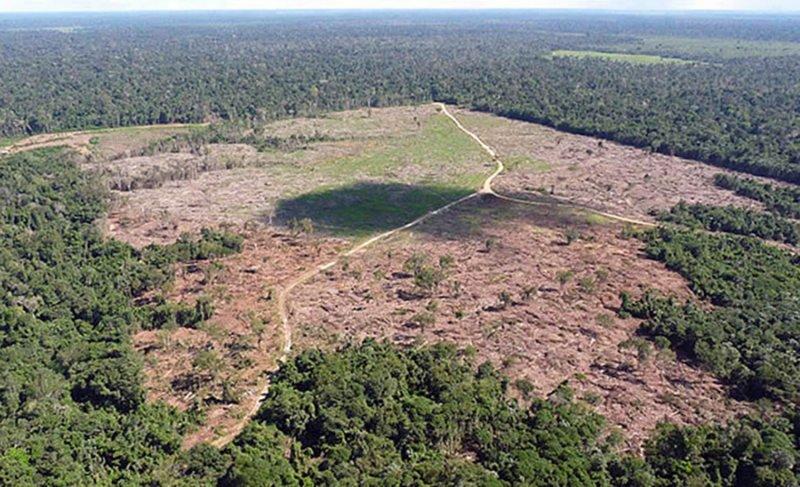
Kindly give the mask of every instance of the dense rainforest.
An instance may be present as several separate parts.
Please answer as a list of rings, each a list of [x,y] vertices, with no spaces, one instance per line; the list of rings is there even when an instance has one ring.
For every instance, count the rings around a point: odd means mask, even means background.
[[[336,353],[304,352],[278,371],[269,396],[258,415],[232,445],[221,451],[200,446],[187,454],[181,464],[183,478],[202,485],[470,485],[611,486],[740,485],[797,485],[800,422],[792,416],[767,420],[746,420],[723,427],[680,428],[664,424],[646,445],[643,457],[615,453],[615,437],[603,434],[603,419],[572,399],[571,391],[563,386],[546,399],[536,399],[526,408],[506,396],[507,381],[486,363],[475,368],[467,355],[445,345],[401,351],[390,345],[368,342]]]
[[[800,240],[800,229],[797,223],[775,214],[745,209],[733,206],[718,207],[709,205],[680,203],[668,211],[657,213],[658,219],[663,222],[676,223],[695,228],[701,228],[714,232],[725,232],[739,235],[754,236],[764,239],[796,245]]]
[[[0,137],[80,128],[244,118],[268,119],[356,107],[448,101],[573,132],[596,135],[664,153],[677,154],[757,174],[795,182],[800,180],[800,20],[796,17],[734,16],[717,15],[673,17],[503,12],[450,14],[426,13],[360,14],[356,13],[256,14],[110,15],[42,17],[0,16]],[[689,62],[625,62],[603,59],[552,55],[562,49],[676,56]]]

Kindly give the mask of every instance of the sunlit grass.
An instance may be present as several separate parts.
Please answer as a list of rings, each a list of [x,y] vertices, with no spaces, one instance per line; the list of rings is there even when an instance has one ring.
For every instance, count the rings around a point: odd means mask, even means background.
[[[675,58],[664,57],[656,55],[614,53],[595,51],[584,51],[562,50],[557,50],[552,53],[552,57],[593,58],[621,62],[626,62],[636,64],[660,64],[664,63],[683,64],[691,64],[691,61]]]

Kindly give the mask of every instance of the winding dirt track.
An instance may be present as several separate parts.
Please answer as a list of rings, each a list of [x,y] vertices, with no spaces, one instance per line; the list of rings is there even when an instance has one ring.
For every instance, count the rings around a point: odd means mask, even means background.
[[[488,195],[514,203],[533,206],[557,205],[576,208],[613,220],[643,226],[656,226],[652,223],[603,212],[572,203],[567,200],[552,197],[555,201],[542,202],[515,198],[497,193],[493,188],[492,183],[505,170],[505,166],[495,150],[462,124],[442,103],[436,103],[437,107],[464,133],[473,139],[490,156],[496,165],[494,172],[485,180],[481,188],[477,191],[429,212],[404,225],[374,236],[339,255],[334,259],[304,272],[285,286],[277,296],[276,304],[284,338],[283,348],[278,362],[286,362],[293,348],[288,301],[289,296],[294,289],[339,263],[342,259],[356,254],[371,246],[396,234],[414,227],[436,215],[446,211],[455,206],[481,195]],[[55,134],[51,137],[34,137],[20,141],[8,147],[0,149],[0,156],[31,150],[50,145],[59,145],[63,141],[69,141],[70,137],[94,133],[88,130]],[[270,384],[268,379],[248,413],[224,435],[213,441],[212,445],[219,447],[225,446],[235,438],[258,411],[268,391]],[[192,124],[173,124],[167,125],[141,127],[166,128],[175,128],[189,126]]]
[[[514,203],[533,206],[556,205],[580,208],[585,211],[613,220],[643,226],[655,226],[654,223],[632,219],[622,216],[598,211],[573,204],[566,200],[543,202],[514,198],[497,193],[491,185],[506,167],[493,148],[468,129],[441,103],[436,103],[440,110],[446,116],[463,132],[470,137],[488,153],[496,165],[494,172],[485,180],[481,188],[477,191],[429,212],[402,226],[377,235],[340,254],[334,259],[303,273],[284,287],[278,295],[276,303],[284,337],[284,341],[279,362],[285,362],[291,353],[293,345],[288,303],[289,296],[294,289],[339,263],[342,259],[358,253],[369,247],[398,233],[409,229],[457,205],[481,195],[488,195]],[[258,411],[268,392],[270,384],[267,380],[256,401],[244,417],[223,436],[211,442],[215,447],[223,447],[235,438]]]

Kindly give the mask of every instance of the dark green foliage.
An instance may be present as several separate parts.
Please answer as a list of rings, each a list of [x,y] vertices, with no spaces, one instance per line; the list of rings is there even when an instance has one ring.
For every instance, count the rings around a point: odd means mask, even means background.
[[[623,485],[651,485],[658,486],[697,485],[794,487],[800,479],[800,435],[790,417],[767,421],[747,419],[736,421],[726,427],[712,425],[693,428],[681,428],[668,424],[662,425],[645,447],[645,461],[658,481],[632,482]],[[640,467],[633,472],[640,475],[644,471]]]
[[[680,224],[695,228],[701,228],[711,231],[719,231],[741,235],[754,236],[762,238],[796,245],[800,240],[800,233],[797,224],[775,215],[731,206],[720,207],[698,204],[689,205],[681,203],[672,208],[669,212],[662,212],[657,216],[660,221]]]
[[[645,320],[640,330],[651,338],[665,337],[682,356],[698,362],[732,385],[738,395],[753,400],[764,397],[791,402],[800,400],[800,365],[797,360],[800,355],[800,312],[796,305],[759,305],[743,308],[719,308],[712,311],[706,311],[693,304],[680,304],[671,299],[646,294],[641,300],[634,302],[627,297],[623,298],[623,312]]]
[[[199,239],[189,234],[182,234],[175,243],[167,245],[150,245],[143,250],[143,259],[153,266],[164,268],[174,263],[184,263],[221,257],[240,252],[242,248],[243,239],[240,235],[203,228]]]
[[[800,219],[800,188],[795,186],[778,186],[770,184],[761,183],[753,179],[721,174],[715,176],[715,184],[720,187],[734,191],[737,195],[752,199],[763,203],[768,210],[782,216],[795,219]]]
[[[767,420],[745,418],[725,426],[678,427],[664,423],[646,445],[644,458],[617,453],[599,439],[604,426],[601,418],[574,404],[569,388],[561,387],[546,401],[535,399],[527,410],[506,398],[506,381],[485,363],[476,369],[451,347],[442,345],[415,350],[401,350],[394,346],[369,342],[332,353],[307,350],[274,374],[271,390],[256,419],[220,454],[200,447],[188,453],[182,464],[183,475],[198,484],[210,485],[215,474],[222,485],[241,486],[282,485],[501,485],[663,487],[676,485],[763,486],[795,486],[800,476],[800,421],[792,414]]]
[[[4,158],[0,167],[0,192],[3,198],[0,232],[0,422],[0,483],[7,485],[84,485],[91,479],[98,483],[145,482],[162,460],[179,448],[184,419],[168,407],[145,405],[141,383],[140,364],[130,342],[129,333],[142,325],[143,314],[133,306],[132,299],[146,290],[164,282],[165,274],[141,261],[135,249],[117,242],[104,240],[93,223],[104,212],[104,193],[59,150],[45,150]]]
[[[171,263],[226,255],[241,249],[241,237],[205,229],[200,239],[185,238],[167,247],[150,247],[141,254],[128,245],[103,238],[94,222],[105,212],[105,195],[99,183],[78,169],[66,153],[53,148],[3,158],[0,167],[0,288],[0,453],[0,485],[86,485],[90,479],[100,484],[117,482],[146,483],[164,459],[178,450],[186,419],[170,408],[144,404],[140,360],[131,345],[130,332],[173,324],[191,327],[210,317],[214,310],[209,300],[200,298],[191,308],[162,301],[150,307],[135,307],[133,299],[171,279]]]
[[[597,14],[546,14],[539,12],[485,12],[478,14],[407,13],[381,14],[223,14],[212,18],[199,14],[170,15],[167,21],[149,16],[96,16],[69,19],[74,32],[29,28],[42,22],[28,17],[0,18],[0,24],[13,27],[0,30],[0,137],[65,129],[218,120],[265,120],[351,108],[421,103],[433,100],[461,103],[474,108],[583,134],[590,134],[661,152],[689,157],[759,175],[800,183],[800,129],[797,102],[800,98],[798,49],[781,56],[760,56],[757,48],[744,56],[717,56],[696,47],[711,33],[730,42],[729,52],[738,50],[735,38],[762,39],[768,52],[771,40],[797,40],[797,17],[720,18],[712,16],[648,18]],[[595,59],[551,57],[556,49],[624,51],[653,35],[667,36],[686,46],[678,55],[702,62],[644,65]],[[220,140],[240,139],[261,148],[302,145],[304,141],[283,141],[266,134],[231,135],[228,129],[221,129]],[[175,140],[164,146],[192,145],[192,140]],[[665,51],[676,50],[674,41]]]
[[[608,483],[604,454],[598,439],[603,425],[601,418],[572,404],[564,393],[549,401],[535,400],[527,411],[506,397],[506,382],[488,364],[475,369],[451,347],[441,346],[417,350],[401,350],[389,344],[367,343],[335,353],[305,352],[279,370],[273,378],[269,394],[256,419],[231,445],[232,465],[225,479],[233,485],[271,485],[279,479],[287,485],[452,485],[461,483],[487,485],[531,484],[540,485],[592,485]]]
[[[647,244],[646,251],[651,258],[662,261],[671,269],[678,272],[688,280],[692,289],[700,298],[709,299],[714,305],[748,307],[754,303],[775,304],[794,301],[800,288],[800,269],[797,258],[794,254],[766,244],[754,238],[725,235],[714,235],[682,229],[659,228],[643,234],[643,238]]]
[[[740,395],[752,399],[767,397],[793,403],[800,398],[800,268],[794,255],[751,238],[737,237],[661,228],[645,234],[648,254],[685,276],[698,296],[709,300],[719,307],[708,311],[690,303],[684,305],[648,293],[636,303],[624,295],[622,311],[643,319],[642,331],[652,337],[664,337],[683,355],[701,363],[732,384]]]
[[[156,303],[149,307],[143,308],[142,312],[147,314],[147,318],[143,320],[143,328],[150,329],[172,328],[178,326],[188,328],[196,328],[197,325],[207,320],[213,316],[214,308],[210,298],[206,296],[202,296],[196,300],[195,305],[188,305],[184,303],[176,303],[167,301],[163,299],[158,299]]]

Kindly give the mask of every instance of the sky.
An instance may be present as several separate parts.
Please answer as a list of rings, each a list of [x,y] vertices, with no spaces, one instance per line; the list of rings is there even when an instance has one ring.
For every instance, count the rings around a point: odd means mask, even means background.
[[[189,0],[0,0],[0,12],[51,12],[74,11],[124,11],[147,10],[187,10],[258,9],[264,10],[281,9],[392,9],[396,8],[411,9],[436,8],[532,8],[638,10],[738,10],[761,11],[800,11],[800,0],[401,0]]]

